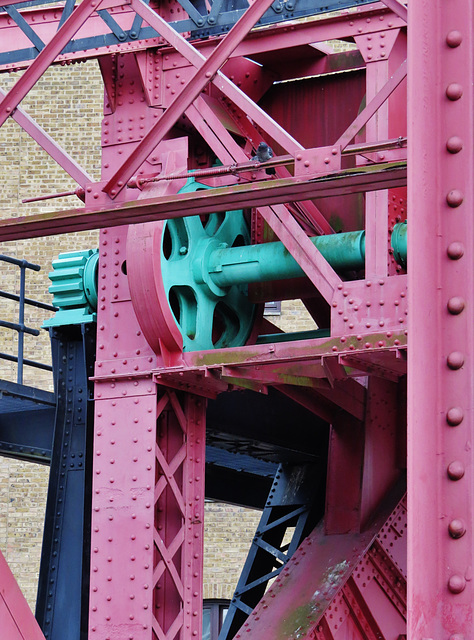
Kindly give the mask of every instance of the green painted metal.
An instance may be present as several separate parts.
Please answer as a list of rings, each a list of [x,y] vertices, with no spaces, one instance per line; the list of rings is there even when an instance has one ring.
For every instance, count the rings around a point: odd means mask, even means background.
[[[273,242],[257,245],[245,246],[234,248],[220,248],[209,254],[208,271],[214,284],[223,288],[234,284],[289,279],[303,276],[304,272],[281,242]],[[357,270],[364,268],[365,250],[365,231],[358,231],[310,238],[332,267],[338,271]]]
[[[97,297],[97,279],[98,269],[99,253],[97,249],[91,253],[84,266],[83,278],[84,292],[91,309],[95,311],[97,308],[98,295]]]
[[[195,216],[169,220],[165,223],[162,239],[161,273],[168,302],[183,336],[183,350],[189,351],[238,346],[244,345],[254,325],[255,306],[249,302],[247,295],[247,283],[236,283],[222,288],[214,283],[207,268],[209,257],[213,252],[224,247],[233,247],[250,243],[250,236],[242,210],[210,214],[202,218]],[[196,191],[208,187],[190,179],[180,192]]]
[[[184,340],[184,350],[192,351],[243,345],[250,334],[255,310],[247,298],[247,285],[252,282],[289,279],[303,276],[304,272],[283,244],[279,242],[251,245],[243,214],[240,210],[213,214],[204,221],[196,217],[167,220],[162,241],[162,276],[169,303]],[[336,271],[362,270],[365,264],[365,230],[311,238],[313,243]],[[397,225],[393,235],[398,242],[395,249],[397,259],[406,262],[406,229]],[[206,188],[191,179],[183,189],[187,191]]]
[[[392,233],[391,242],[394,257],[397,263],[399,263],[402,267],[406,269],[407,265],[407,221],[395,225]]]
[[[318,329],[314,330],[271,334],[263,334],[259,335],[256,341],[256,344],[270,344],[291,341],[306,340],[320,338],[326,338],[330,336],[330,332],[329,329]]]
[[[247,298],[247,285],[252,282],[289,279],[303,276],[303,271],[281,242],[250,245],[250,237],[242,210],[210,214],[203,218],[196,216],[168,220],[165,224],[162,236],[161,269],[167,300],[183,336],[184,350],[191,351],[244,345],[253,327],[256,307]],[[44,322],[43,327],[70,325],[96,321],[98,250],[88,250],[61,254],[53,263],[53,271],[49,274],[52,284],[49,289],[53,296],[53,303],[59,308],[54,317]],[[357,231],[311,238],[313,243],[335,270],[342,271],[363,269],[365,260],[365,231]],[[395,224],[391,241],[396,261],[406,268],[407,242],[407,223]],[[211,188],[190,178],[180,192],[189,192]],[[305,339],[307,335],[284,335],[284,339]],[[259,340],[273,341],[279,340],[278,336],[260,336]]]
[[[303,276],[304,272],[281,242],[273,242],[258,245],[244,246],[233,248],[221,247],[208,254],[208,263],[206,267],[213,283],[219,287],[223,288],[237,284],[297,278]],[[310,238],[312,242],[336,271],[362,270],[365,265],[365,230]],[[395,225],[392,235],[392,246],[396,261],[406,268],[407,244],[407,223],[403,222]]]
[[[53,304],[59,308],[54,317],[45,321],[43,327],[71,325],[96,322],[97,289],[98,249],[72,252],[60,254],[57,259],[53,261],[53,271],[48,274],[52,283],[48,291],[53,295]]]

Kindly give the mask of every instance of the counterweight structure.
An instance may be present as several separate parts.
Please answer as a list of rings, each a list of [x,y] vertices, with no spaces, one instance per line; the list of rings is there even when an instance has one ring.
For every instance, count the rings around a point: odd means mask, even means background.
[[[472,552],[473,236],[473,4],[468,0],[401,1],[233,0],[196,1],[88,0],[56,4],[14,1],[0,9],[0,71],[24,70],[16,84],[0,100],[0,124],[13,117],[76,182],[80,208],[0,221],[0,240],[7,241],[101,228],[98,249],[59,256],[51,277],[57,315],[51,320],[57,407],[54,420],[42,420],[43,455],[51,460],[51,475],[36,618],[30,617],[5,561],[0,564],[2,639],[199,640],[202,627],[202,566],[204,499],[210,497],[262,508],[262,517],[220,638],[272,639],[421,638],[461,640],[473,636]],[[19,105],[50,65],[97,58],[104,83],[101,181],[95,182]],[[265,301],[300,298],[318,328],[310,333],[282,334],[261,313]],[[3,428],[4,454],[13,451]],[[289,528],[294,533],[288,546],[282,542]]]

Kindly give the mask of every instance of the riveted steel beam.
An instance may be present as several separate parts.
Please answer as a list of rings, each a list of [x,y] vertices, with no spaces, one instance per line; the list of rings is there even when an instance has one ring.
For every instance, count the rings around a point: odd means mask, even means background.
[[[238,185],[185,194],[143,200],[115,205],[110,208],[94,209],[75,209],[4,220],[0,220],[0,241],[6,241],[116,226],[194,215],[199,215],[224,210],[232,210],[249,206],[256,206],[325,197],[402,186],[406,184],[407,171],[405,162],[379,164],[351,170],[337,172],[325,177],[288,178],[259,182],[249,185]]]
[[[183,89],[121,166],[102,189],[112,197],[115,197],[125,186],[127,182],[136,172],[152,151],[163,139],[170,129],[200,94],[219,70],[230,55],[272,3],[272,0],[256,0],[218,45]],[[141,1],[137,0],[134,6],[142,17],[147,16],[150,10],[156,16],[158,15]],[[185,41],[180,35],[174,32],[175,38],[170,38],[172,46],[175,39]],[[143,13],[138,10],[140,6]]]

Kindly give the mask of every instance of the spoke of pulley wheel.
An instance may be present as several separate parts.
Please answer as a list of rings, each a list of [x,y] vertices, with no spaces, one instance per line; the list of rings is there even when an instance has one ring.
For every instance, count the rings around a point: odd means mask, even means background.
[[[208,349],[212,348],[213,340],[212,341],[214,326],[214,314],[216,306],[216,301],[203,293],[200,289],[196,289],[197,307],[196,336],[195,340],[196,346],[192,349],[199,349],[201,348]]]
[[[185,286],[172,287],[170,291],[170,304],[180,327],[182,335],[191,340],[195,339],[197,327],[197,302],[195,292],[191,287]]]
[[[183,219],[185,222],[189,237],[191,241],[198,238],[205,237],[206,233],[204,229],[204,226],[199,216],[191,216]]]
[[[250,303],[246,294],[246,288],[234,286],[229,291],[224,300],[218,304],[216,312],[224,318],[225,331],[216,343],[217,348],[244,344],[253,323],[254,311],[254,306]]]
[[[163,261],[162,267],[163,279],[166,290],[170,290],[172,287],[181,286],[194,286],[191,278],[192,270],[192,256],[185,254],[187,255],[171,258],[167,261]]]
[[[249,244],[249,238],[244,238],[243,234],[246,230],[245,224],[242,219],[242,211],[238,210],[239,211],[231,211],[226,213],[223,221],[217,230],[215,234],[216,239],[226,243],[231,247],[238,237],[242,238],[242,244]]]
[[[204,226],[205,231],[209,237],[214,236],[224,220],[226,213],[222,212],[218,212],[210,215],[207,221]]]
[[[166,223],[166,227],[164,243],[167,241],[167,232],[169,235],[171,246],[169,247],[163,246],[165,258],[168,258],[168,252],[169,254],[169,259],[175,259],[180,257],[184,248],[188,251],[190,239],[187,227],[183,218],[179,219],[174,219],[170,220]]]

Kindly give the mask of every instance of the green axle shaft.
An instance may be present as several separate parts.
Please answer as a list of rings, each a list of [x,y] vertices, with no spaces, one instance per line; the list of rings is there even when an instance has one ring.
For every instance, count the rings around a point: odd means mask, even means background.
[[[209,256],[207,269],[212,280],[218,287],[225,288],[233,285],[295,278],[304,276],[303,270],[281,242],[272,242],[263,244],[229,248],[223,247],[215,250]],[[365,231],[357,231],[330,235],[320,236],[311,238],[312,242],[332,267],[337,271],[359,270],[365,267]],[[392,237],[392,245],[396,259],[402,264],[406,264],[406,222],[396,225]]]

